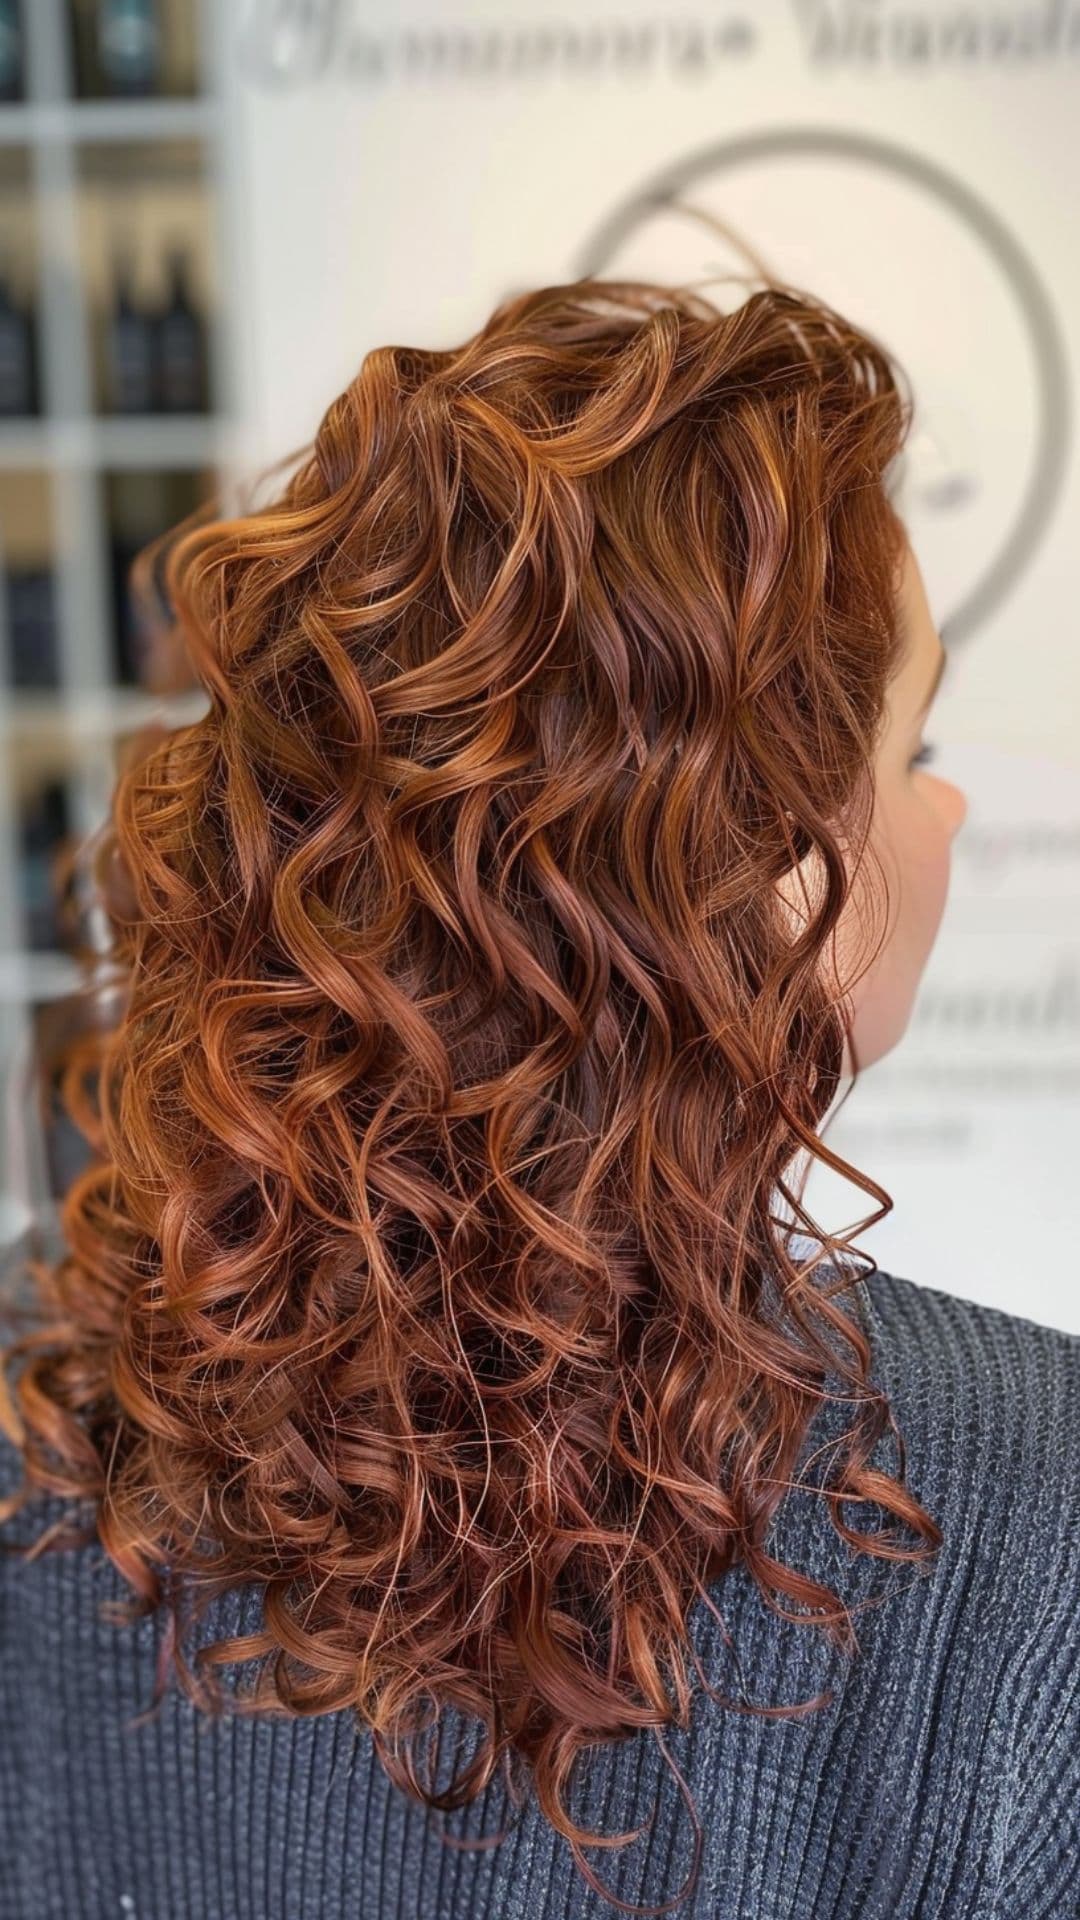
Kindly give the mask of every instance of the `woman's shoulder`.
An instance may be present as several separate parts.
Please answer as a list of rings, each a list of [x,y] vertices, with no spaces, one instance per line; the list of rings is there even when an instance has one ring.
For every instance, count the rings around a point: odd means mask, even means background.
[[[974,1635],[993,1682],[994,1714],[1004,1728],[1001,1912],[1064,1913],[1080,1841],[1080,1335],[881,1271],[864,1286],[877,1369],[906,1440],[915,1491],[944,1527],[952,1566],[960,1575],[942,1588],[942,1643],[955,1650],[965,1632]]]
[[[925,1462],[949,1478],[978,1481],[1007,1463],[1013,1476],[1044,1482],[1056,1463],[1061,1484],[1078,1492],[1080,1443],[1080,1334],[1042,1323],[1019,1313],[879,1268],[868,1277],[859,1277],[838,1296],[849,1316],[861,1325],[870,1348],[872,1381],[883,1390]],[[821,1284],[834,1289],[840,1269],[830,1258],[821,1262]]]
[[[973,1557],[993,1566],[996,1586],[1004,1573],[1018,1611],[1035,1606],[1049,1581],[1055,1584],[1065,1609],[1080,1610],[1080,1335],[882,1270],[858,1284],[872,1356],[872,1376],[885,1392],[903,1444],[909,1485],[946,1531],[971,1537]]]
[[[1020,1631],[1023,1609],[1034,1604],[1048,1579],[1080,1610],[1080,1335],[881,1269],[837,1289],[840,1270],[832,1259],[822,1262],[819,1281],[848,1320],[860,1328],[870,1356],[868,1383],[887,1400],[888,1420],[866,1464],[903,1483],[950,1542],[942,1559],[966,1585],[990,1632],[988,1601]],[[811,1454],[850,1432],[855,1418],[851,1387],[836,1378],[807,1438]],[[938,1592],[945,1591],[951,1576],[938,1574]]]
[[[1026,1438],[1045,1464],[1045,1441],[1068,1449],[1080,1440],[1080,1335],[940,1288],[879,1269],[868,1281],[859,1281],[857,1290],[866,1308],[875,1365],[882,1385],[915,1412],[936,1407],[936,1432],[975,1434],[985,1425]]]

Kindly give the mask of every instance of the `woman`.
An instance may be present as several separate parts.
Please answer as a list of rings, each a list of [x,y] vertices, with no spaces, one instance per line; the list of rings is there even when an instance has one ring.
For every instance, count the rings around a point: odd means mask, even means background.
[[[945,657],[889,483],[912,414],[886,350],[819,300],[771,282],[727,315],[690,290],[588,280],[510,297],[459,351],[380,348],[328,409],[309,455],[270,506],[185,524],[167,550],[166,599],[211,696],[206,718],[152,744],[118,780],[107,882],[124,994],[101,1064],[95,1162],[63,1199],[64,1248],[29,1267],[42,1312],[5,1355],[3,1914],[183,1916],[582,1916],[620,1911],[737,1917],[1055,1915],[1078,1911],[1078,1339],[891,1275],[812,1221],[801,1199],[815,1157],[891,1208],[889,1194],[821,1139],[839,1088],[900,1040],[941,915],[962,793],[928,769],[923,724]]]

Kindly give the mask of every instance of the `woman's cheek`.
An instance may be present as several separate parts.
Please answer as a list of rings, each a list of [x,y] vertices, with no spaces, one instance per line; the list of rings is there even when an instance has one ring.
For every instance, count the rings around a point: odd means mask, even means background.
[[[912,922],[912,936],[921,965],[925,964],[943,916],[949,887],[951,839],[947,822],[935,803],[932,788],[927,785],[928,776],[916,776],[918,790],[909,805],[910,821],[905,864]]]
[[[924,778],[905,769],[895,782],[879,784],[869,848],[851,889],[824,961],[829,992],[846,998],[860,1071],[890,1051],[906,1032],[921,978],[941,922],[948,893],[951,837],[948,824]],[[814,854],[780,882],[777,891],[786,905],[793,934],[805,925],[804,885],[812,906],[824,897],[825,871]],[[845,1047],[844,1074],[854,1071],[850,1049]]]
[[[943,917],[949,882],[949,835],[927,792],[912,790],[895,812],[891,887],[897,892],[890,914],[892,930],[882,962],[879,986],[884,1002],[880,1012],[883,1041],[888,1034],[888,1045],[894,1045],[906,1029],[921,980]]]

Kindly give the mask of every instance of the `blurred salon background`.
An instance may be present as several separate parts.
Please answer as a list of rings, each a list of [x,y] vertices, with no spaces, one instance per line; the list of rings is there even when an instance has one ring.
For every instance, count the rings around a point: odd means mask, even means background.
[[[153,535],[311,439],[323,410],[380,343],[456,344],[513,288],[587,273],[675,280],[714,277],[720,305],[746,297],[722,278],[769,269],[824,296],[879,335],[909,371],[917,408],[899,498],[952,662],[930,729],[940,769],[969,795],[948,908],[905,1041],[864,1074],[825,1139],[884,1185],[896,1207],[858,1240],[888,1271],[1080,1332],[1080,1273],[1073,1251],[1071,1197],[1080,1140],[1080,633],[1080,520],[1074,420],[1080,349],[1080,251],[1076,228],[1080,6],[1064,0],[686,0],[574,0],[260,0],[0,0],[0,1068],[0,1238],[53,1211],[87,1146],[60,1110],[49,1064],[71,1016],[70,995],[101,932],[68,867],[74,847],[102,821],[127,737],[148,719],[180,725],[207,705],[190,663],[155,643],[129,592],[130,558]],[[805,1195],[816,1218],[837,1232],[867,1215],[867,1196],[819,1166]]]

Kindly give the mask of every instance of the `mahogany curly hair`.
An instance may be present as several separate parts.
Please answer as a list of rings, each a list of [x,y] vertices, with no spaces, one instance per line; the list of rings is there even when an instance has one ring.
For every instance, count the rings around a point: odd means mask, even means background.
[[[904,1450],[863,1330],[837,1302],[857,1281],[850,1240],[823,1232],[801,1202],[811,1162],[822,1159],[892,1209],[878,1184],[830,1151],[818,1131],[840,1083],[845,1012],[822,962],[853,881],[843,847],[866,832],[887,683],[898,665],[901,529],[887,478],[912,415],[886,349],[811,294],[770,282],[726,314],[699,292],[635,281],[580,280],[508,296],[463,346],[449,351],[385,345],[366,355],[272,503],[225,515],[217,499],[139,557],[136,583],[162,582],[172,630],[210,697],[196,723],[140,741],[95,844],[94,881],[107,901],[114,1017],[73,1045],[66,1095],[93,1157],[62,1199],[63,1251],[32,1265],[43,1321],[4,1349],[6,1427],[23,1454],[24,1481],[4,1517],[36,1487],[83,1506],[84,1528],[56,1531],[53,1551],[96,1537],[138,1598],[124,1616],[169,1609],[168,1653],[186,1693],[212,1714],[230,1706],[212,1668],[255,1661],[258,1683],[231,1710],[321,1714],[351,1708],[393,1780],[434,1807],[469,1802],[515,1755],[586,1879],[605,1894],[563,1799],[578,1751],[687,1723],[688,1609],[741,1560],[774,1611],[857,1651],[849,1609],[762,1544],[832,1373],[856,1412],[823,1493],[838,1534],[860,1553],[925,1562],[942,1533],[904,1485]],[[486,1744],[450,1794],[422,1782],[411,1747],[433,1701],[482,1720]],[[184,1611],[194,1621],[216,1592],[254,1582],[261,1591],[263,1630],[183,1655]],[[826,879],[820,900],[796,934],[775,883],[813,851]],[[898,1433],[901,1473],[869,1464],[886,1426]],[[844,1503],[880,1508],[898,1527],[851,1527]],[[793,1258],[793,1220],[837,1258]]]

